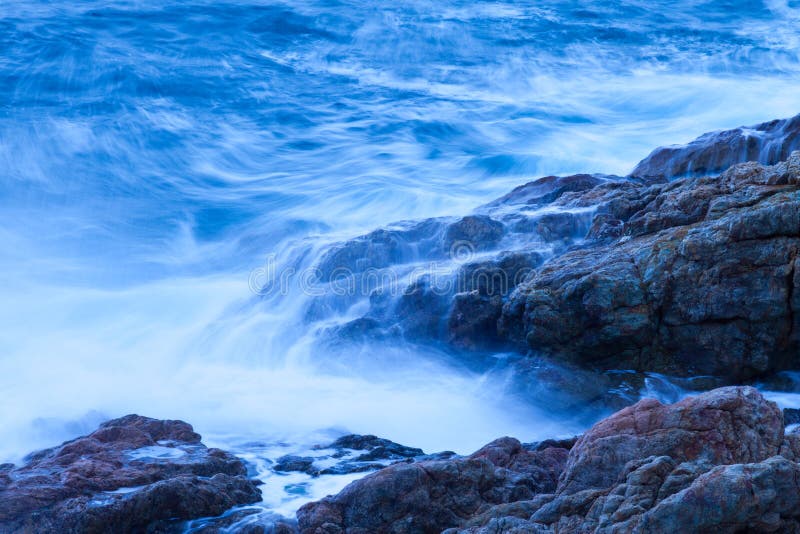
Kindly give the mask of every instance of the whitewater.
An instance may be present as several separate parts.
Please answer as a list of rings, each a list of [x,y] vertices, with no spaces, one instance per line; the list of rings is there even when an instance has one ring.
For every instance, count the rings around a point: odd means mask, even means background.
[[[738,1],[540,1],[534,2],[398,1],[189,2],[0,0],[0,344],[0,461],[17,461],[26,453],[92,431],[100,421],[128,413],[190,421],[207,440],[263,465],[268,508],[287,514],[312,497],[336,491],[348,480],[323,480],[301,497],[287,496],[263,461],[348,432],[375,434],[430,451],[451,449],[464,454],[503,434],[531,440],[580,432],[583,423],[512,394],[503,371],[461,361],[443,348],[400,342],[320,343],[324,329],[358,315],[358,304],[320,322],[308,317],[309,296],[299,286],[264,296],[253,283],[269,261],[278,270],[311,268],[330,245],[400,220],[463,214],[538,176],[584,172],[626,174],[656,146],[687,142],[701,133],[795,115],[800,109],[800,4],[794,0]]]

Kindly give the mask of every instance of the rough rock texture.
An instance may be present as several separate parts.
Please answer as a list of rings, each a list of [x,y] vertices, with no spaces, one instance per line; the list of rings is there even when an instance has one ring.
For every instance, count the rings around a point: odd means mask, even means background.
[[[800,469],[792,448],[800,444],[796,434],[784,437],[781,411],[751,387],[724,387],[668,406],[646,399],[601,421],[576,441],[524,446],[508,437],[495,441],[468,458],[390,467],[351,484],[338,495],[304,506],[297,515],[302,534],[424,533],[471,534],[674,532],[797,532],[800,526]]]
[[[787,161],[769,168],[752,163],[735,166],[717,178],[686,179],[660,185],[618,184],[599,186],[573,203],[597,202],[599,212],[621,218],[623,238],[573,250],[551,260],[518,286],[505,304],[500,322],[500,334],[534,349],[591,367],[646,370],[678,375],[711,374],[739,380],[800,365],[800,270],[796,269],[800,247],[800,153],[796,153]]]
[[[93,434],[30,455],[20,467],[4,465],[0,478],[0,532],[172,532],[181,520],[217,515],[234,506],[261,501],[257,481],[249,481],[243,461],[222,450],[205,447],[190,425],[181,421],[163,421],[135,415],[129,415],[104,423]]]
[[[301,532],[314,534],[341,532],[359,534],[387,532],[398,533],[439,532],[446,528],[458,525],[493,505],[527,499],[538,493],[553,491],[567,456],[567,450],[560,447],[549,447],[536,451],[527,450],[514,438],[501,438],[467,458],[394,465],[349,485],[339,494],[305,506],[298,511],[298,520]]]
[[[730,387],[717,389],[697,397],[690,397],[671,405],[664,405],[654,399],[645,399],[600,422],[580,437],[573,448],[557,491],[573,493],[586,489],[607,487],[617,480],[628,462],[651,456],[668,456],[678,462],[702,460],[715,465],[754,462],[777,454],[783,440],[783,423],[782,414],[775,404],[765,400],[753,387]]]
[[[707,133],[687,145],[659,148],[654,151],[632,171],[631,176],[647,178],[652,177],[672,177],[709,174],[720,172],[735,164],[751,161],[769,165],[785,160],[792,151],[800,149],[800,115],[790,119],[772,121],[751,127],[742,127],[732,130]]]
[[[799,151],[773,167],[748,162],[731,167],[719,176],[675,179],[638,180],[596,175],[546,177],[524,185],[462,219],[434,219],[385,229],[336,246],[324,256],[319,267],[327,284],[341,272],[368,312],[360,318],[331,331],[339,337],[402,336],[417,342],[443,342],[456,349],[530,351],[593,370],[627,369],[679,376],[712,375],[734,384],[800,365],[800,271],[797,267],[800,248],[800,155]],[[800,116],[765,126],[763,140],[774,134],[782,140],[778,154],[797,139]],[[334,310],[349,310],[359,299],[324,296],[310,300],[315,320]],[[364,273],[371,267],[393,274],[384,285]],[[674,157],[691,166],[693,152]],[[724,161],[739,161],[719,153]]]
[[[576,175],[565,177],[546,177],[519,187],[501,199],[481,207],[473,214],[460,218],[440,218],[414,222],[404,222],[334,245],[322,255],[315,272],[318,283],[306,314],[310,320],[318,320],[347,310],[360,299],[369,301],[368,312],[362,317],[330,331],[333,336],[352,338],[400,336],[413,340],[444,340],[458,349],[478,350],[506,344],[498,335],[497,324],[503,305],[511,291],[550,256],[582,241],[592,225],[594,212],[590,205],[571,210],[549,210],[547,205],[571,193],[585,192],[596,186],[622,178],[597,175]]]

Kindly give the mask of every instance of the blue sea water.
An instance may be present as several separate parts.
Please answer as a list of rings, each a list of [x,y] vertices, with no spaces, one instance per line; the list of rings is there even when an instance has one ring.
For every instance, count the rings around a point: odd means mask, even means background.
[[[0,0],[0,395],[0,461],[91,429],[99,419],[131,412],[188,420],[223,444],[244,436],[302,435],[329,428],[376,433],[428,449],[470,450],[503,433],[531,439],[570,431],[557,415],[514,404],[503,395],[503,384],[446,365],[423,350],[397,346],[351,356],[346,366],[330,365],[339,355],[319,354],[296,294],[255,304],[247,281],[268,255],[313,258],[324,245],[402,219],[464,213],[535,176],[583,171],[625,174],[655,146],[689,141],[702,132],[790,116],[800,111],[800,7],[796,0],[689,0],[391,1],[89,1]]]

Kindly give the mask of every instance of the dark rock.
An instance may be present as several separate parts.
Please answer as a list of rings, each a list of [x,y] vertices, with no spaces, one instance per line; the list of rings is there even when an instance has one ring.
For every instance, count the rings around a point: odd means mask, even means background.
[[[751,387],[721,388],[668,406],[647,399],[597,424],[568,449],[560,447],[523,446],[511,438],[500,438],[465,459],[392,466],[351,484],[338,495],[304,506],[297,514],[302,534],[406,532],[460,534],[594,532],[598,533],[641,532],[796,532],[800,525],[800,466],[786,447],[780,410]],[[800,446],[800,434],[789,436],[794,444]]]
[[[623,235],[624,224],[622,220],[618,219],[611,214],[607,213],[599,213],[594,218],[591,226],[587,235],[589,239],[600,241],[612,241],[617,239]]]
[[[656,149],[632,171],[631,176],[647,178],[654,177],[665,177],[670,178],[691,175],[695,176],[718,173],[736,164],[752,161],[767,165],[771,165],[787,159],[792,151],[800,149],[800,115],[790,119],[773,121],[750,127],[742,127],[732,130],[707,133],[687,145],[661,148]]]
[[[494,346],[501,343],[501,339],[497,332],[497,322],[502,315],[503,299],[500,295],[488,296],[482,295],[477,290],[466,293],[460,293],[454,296],[447,324],[448,342],[456,347],[471,350],[476,350]]]
[[[458,259],[462,254],[491,249],[499,242],[503,235],[504,227],[502,223],[484,215],[470,215],[463,218],[447,227],[444,235],[443,250],[453,259]],[[465,250],[460,250],[461,246]]]
[[[529,276],[543,261],[542,255],[535,252],[524,252],[520,253],[504,253],[493,259],[468,263],[461,267],[456,277],[456,293],[452,298],[452,304],[447,315],[447,341],[455,347],[473,350],[495,346],[501,342],[497,326],[506,297],[515,287]]]
[[[592,219],[591,214],[583,213],[562,212],[546,214],[536,219],[535,226],[535,230],[544,241],[549,242],[561,240],[569,240],[575,238],[583,238],[587,233],[590,228],[590,224]]]
[[[363,435],[351,434],[339,438],[331,444],[323,448],[344,449],[350,449],[360,451],[368,451],[357,457],[355,461],[393,460],[420,457],[425,454],[421,449],[410,447],[395,443],[389,440],[371,435]]]
[[[546,205],[556,200],[567,192],[583,191],[593,188],[608,179],[617,178],[600,175],[579,174],[565,177],[549,176],[541,178],[518,187],[506,195],[488,204],[483,208],[496,208],[500,206],[526,205],[531,206]]]
[[[431,459],[421,449],[406,446],[372,435],[358,435],[354,434],[340,437],[331,444],[314,446],[318,450],[334,450],[332,454],[313,457],[309,456],[286,455],[278,459],[272,469],[278,472],[302,472],[315,477],[322,475],[339,475],[375,471],[397,462],[413,461]],[[333,465],[321,467],[315,463],[319,460],[328,460],[332,458],[339,460]],[[449,457],[447,453],[441,453],[445,457]]]
[[[444,318],[448,305],[447,295],[437,286],[429,275],[423,275],[416,279],[405,289],[396,302],[391,315],[403,335],[411,339],[428,338],[437,338],[444,327]]]
[[[550,261],[517,287],[506,303],[498,324],[500,336],[579,364],[606,369],[627,368],[683,376],[692,374],[715,375],[740,380],[800,365],[798,277],[796,267],[800,242],[800,154],[795,154],[789,161],[770,168],[748,163],[731,169],[716,180],[689,179],[658,186],[647,186],[648,206],[625,223],[626,239],[572,251]]]
[[[600,372],[529,355],[510,362],[513,372],[512,383],[517,391],[525,398],[554,411],[567,414],[582,425],[594,423],[599,416],[605,415],[636,402],[644,385],[645,376],[639,373],[625,372]]]
[[[784,425],[786,426],[796,424],[800,424],[800,409],[794,408],[784,408],[783,413]]]
[[[460,267],[456,279],[456,293],[475,292],[483,296],[506,296],[520,283],[526,279],[535,269],[543,263],[544,257],[539,252],[511,252],[501,253],[495,258],[467,263]]]
[[[507,437],[488,445],[469,458],[394,465],[350,484],[340,494],[304,506],[298,512],[298,522],[302,533],[345,532],[439,532],[446,528],[460,525],[474,515],[496,504],[529,498],[535,493],[552,491],[567,454],[567,450],[550,448],[537,452],[526,451],[518,441]]]
[[[219,515],[231,507],[260,501],[258,482],[247,479],[244,462],[221,450],[206,448],[190,425],[181,421],[163,421],[135,415],[130,415],[104,423],[92,434],[28,456],[21,467],[5,470],[6,482],[0,486],[0,524],[11,531],[34,532],[133,532],[151,529],[166,531],[177,522],[199,517]]]
[[[377,230],[366,235],[333,246],[322,257],[317,268],[320,281],[329,282],[335,279],[365,272],[371,269],[379,269],[415,260],[426,253],[437,249],[437,238],[443,231],[447,223],[445,219],[430,219],[420,222],[407,222],[397,223],[393,228]]]
[[[519,249],[491,255],[461,266],[453,279],[429,274],[415,277],[399,297],[376,291],[370,299],[370,312],[343,330],[358,335],[390,335],[395,331],[412,340],[443,340],[455,348],[479,351],[514,346],[594,369],[627,369],[678,376],[705,375],[737,383],[800,365],[800,270],[795,269],[800,248],[800,155],[769,168],[751,163],[735,166],[717,178],[690,178],[660,183],[621,182],[587,176],[537,181],[483,209],[504,221],[513,216],[548,225],[528,232],[557,238],[586,232],[586,240],[568,250],[552,249],[553,258],[541,265],[548,252],[535,248],[542,239],[508,241]],[[486,215],[474,215],[449,224],[436,239],[476,241],[478,249],[497,247],[504,231],[502,223]],[[523,215],[514,207],[529,201],[550,202],[551,213],[538,218]],[[589,227],[591,208],[597,211]]]
[[[570,451],[577,441],[579,436],[574,436],[576,437],[557,439],[548,439],[538,442],[527,444],[523,444],[523,447],[531,451],[535,452],[550,448],[560,448]]]
[[[626,464],[632,460],[654,456],[668,456],[678,462],[705,460],[714,465],[757,462],[777,454],[783,440],[783,422],[781,412],[774,403],[765,400],[753,387],[730,387],[718,389],[665,406],[655,399],[645,399],[600,422],[582,435],[572,449],[558,488],[558,493],[572,493],[592,488],[606,488],[618,479]]]
[[[303,457],[292,455],[287,455],[278,459],[273,466],[273,470],[280,472],[302,472],[313,475],[316,474],[316,470],[313,468],[314,458],[308,457]]]
[[[756,532],[797,532],[800,526],[800,465],[780,457],[774,457],[758,463],[720,466],[700,476],[686,489],[660,502],[635,522],[637,528],[647,532]]]

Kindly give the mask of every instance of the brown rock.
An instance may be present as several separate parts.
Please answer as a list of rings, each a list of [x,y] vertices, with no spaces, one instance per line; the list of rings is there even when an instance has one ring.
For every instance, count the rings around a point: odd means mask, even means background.
[[[130,415],[104,423],[95,433],[30,455],[25,464],[17,468],[6,466],[0,486],[0,525],[14,532],[76,532],[143,531],[153,525],[219,514],[234,506],[260,501],[260,493],[256,482],[249,480],[241,460],[221,450],[206,448],[190,425],[181,421],[163,421],[135,415]]]
[[[672,405],[664,405],[654,399],[645,399],[600,422],[580,437],[571,451],[557,491],[561,493],[573,493],[587,489],[609,487],[619,478],[628,462],[651,456],[667,456],[678,462],[704,460],[714,465],[758,462],[777,454],[783,441],[782,414],[775,404],[764,399],[753,387],[727,387],[690,397]]]

